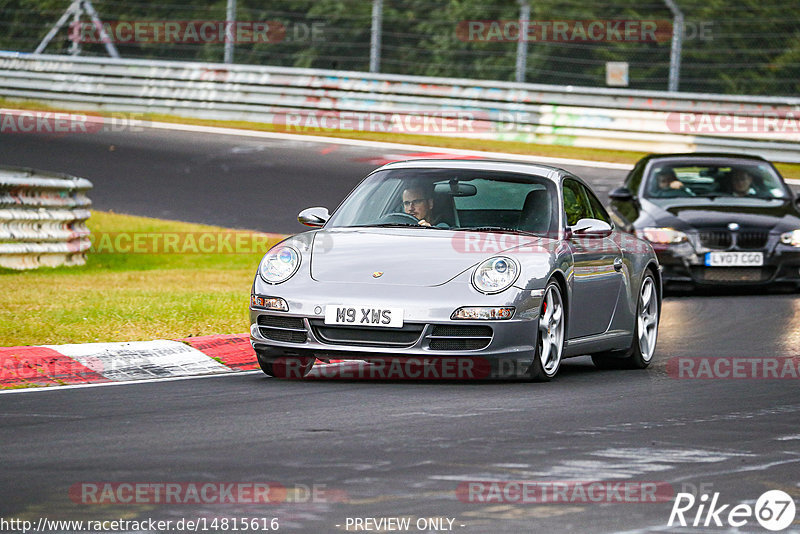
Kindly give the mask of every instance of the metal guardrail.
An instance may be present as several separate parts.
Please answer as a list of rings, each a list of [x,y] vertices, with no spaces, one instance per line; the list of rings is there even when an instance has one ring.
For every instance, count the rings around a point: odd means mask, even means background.
[[[800,162],[800,97],[757,97],[589,88],[443,78],[435,78],[262,66],[58,56],[0,52],[0,97],[44,101],[72,109],[165,114],[196,118],[248,121],[286,125],[286,114],[330,114],[367,117],[382,130],[393,131],[393,118],[418,115],[470,113],[475,120],[469,131],[423,132],[427,134],[650,152],[697,151],[728,151],[758,154],[776,161]],[[680,122],[684,119],[696,120],[697,131],[712,129],[712,135],[701,135]],[[721,118],[730,131],[713,122]]]
[[[85,265],[87,251],[91,248],[90,233],[85,223],[90,215],[91,200],[85,194],[93,185],[88,180],[65,175],[11,167],[0,167],[0,267],[18,270],[31,269],[43,266],[76,265]]]

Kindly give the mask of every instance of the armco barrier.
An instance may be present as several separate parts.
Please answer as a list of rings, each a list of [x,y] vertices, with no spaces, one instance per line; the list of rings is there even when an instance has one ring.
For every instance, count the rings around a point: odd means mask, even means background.
[[[391,124],[390,117],[466,112],[474,116],[477,127],[455,133],[427,130],[418,133],[602,148],[659,152],[676,151],[729,151],[759,154],[772,160],[800,162],[800,97],[757,97],[591,88],[396,75],[262,66],[58,56],[0,52],[0,97],[44,101],[69,109],[162,113],[195,118],[248,121],[281,124],[287,114],[330,112],[334,114],[372,114]]]
[[[85,192],[93,186],[88,180],[65,175],[8,167],[0,167],[0,267],[22,270],[36,268],[42,266],[81,265],[86,262],[86,251],[90,248],[89,231],[84,222],[91,216],[88,209],[91,203]]]

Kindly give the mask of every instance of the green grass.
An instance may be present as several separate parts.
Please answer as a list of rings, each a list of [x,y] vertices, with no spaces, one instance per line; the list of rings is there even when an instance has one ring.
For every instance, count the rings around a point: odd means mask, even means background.
[[[464,149],[589,160],[633,164],[646,154],[645,152],[600,149],[510,141],[481,140],[452,137],[356,131],[336,131],[321,129],[317,131],[292,131],[288,133],[315,135],[330,137],[410,144],[439,148]],[[284,126],[243,121],[229,121],[196,119],[160,114],[137,114],[136,117],[143,121],[164,122],[233,128],[261,131],[278,132],[287,132]],[[38,102],[0,99],[0,105],[25,109],[62,111],[61,109]],[[800,179],[800,164],[786,163],[774,163],[784,177],[790,179]],[[71,112],[110,116],[116,114],[93,111],[79,111],[71,110]]]
[[[193,247],[184,247],[189,253],[90,253],[86,266],[47,268],[20,272],[0,269],[0,346],[145,340],[246,332],[249,326],[248,313],[249,292],[256,267],[266,248],[277,241],[281,236],[257,234],[254,241],[247,240],[239,249],[243,253],[191,253]],[[217,227],[94,211],[88,223],[95,238],[109,233],[164,235],[228,235],[229,230]]]

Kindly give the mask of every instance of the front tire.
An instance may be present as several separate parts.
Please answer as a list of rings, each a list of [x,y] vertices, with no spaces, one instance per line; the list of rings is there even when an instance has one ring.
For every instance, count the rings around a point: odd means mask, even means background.
[[[559,370],[563,355],[566,326],[566,317],[560,285],[552,280],[546,287],[538,322],[538,332],[536,348],[534,358],[528,373],[530,378],[534,381],[542,382],[552,380]]]
[[[315,358],[311,357],[282,357],[267,356],[257,353],[257,360],[262,371],[267,375],[275,378],[290,379],[298,379],[302,378],[308,374],[314,365]]]
[[[654,277],[651,272],[647,272],[642,282],[637,301],[637,311],[634,328],[634,334],[631,347],[628,351],[616,354],[611,353],[592,354],[592,362],[600,369],[644,369],[650,365],[656,347],[660,309],[659,308],[658,295]]]

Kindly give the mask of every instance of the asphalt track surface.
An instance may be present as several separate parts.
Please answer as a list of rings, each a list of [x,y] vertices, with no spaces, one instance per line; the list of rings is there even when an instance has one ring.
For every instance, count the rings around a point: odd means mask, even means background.
[[[454,532],[728,532],[730,527],[668,527],[672,499],[656,503],[569,503],[464,502],[455,495],[460,483],[477,480],[666,482],[675,492],[720,493],[719,504],[753,503],[765,491],[779,488],[800,499],[800,399],[797,380],[678,379],[667,371],[670,358],[718,356],[749,358],[800,357],[800,298],[795,294],[745,292],[674,294],[665,299],[656,360],[646,371],[598,371],[587,358],[567,360],[553,383],[347,380],[279,381],[256,373],[214,378],[0,394],[0,517],[28,519],[164,519],[276,517],[286,532],[343,532],[349,518],[409,516],[413,519],[431,517],[452,518]],[[307,142],[149,131],[62,137],[10,136],[0,137],[0,163],[76,173],[95,182],[92,198],[99,209],[277,232],[302,231],[294,219],[301,208],[316,205],[334,206],[387,151]],[[273,504],[121,504],[100,506],[72,502],[68,490],[77,483],[90,482],[278,482],[303,501],[303,487],[316,485],[325,492],[314,501]],[[601,192],[620,182],[623,172],[574,168]],[[740,532],[766,532],[752,517]],[[800,532],[797,519],[786,532]],[[685,515],[692,522],[697,506]]]

